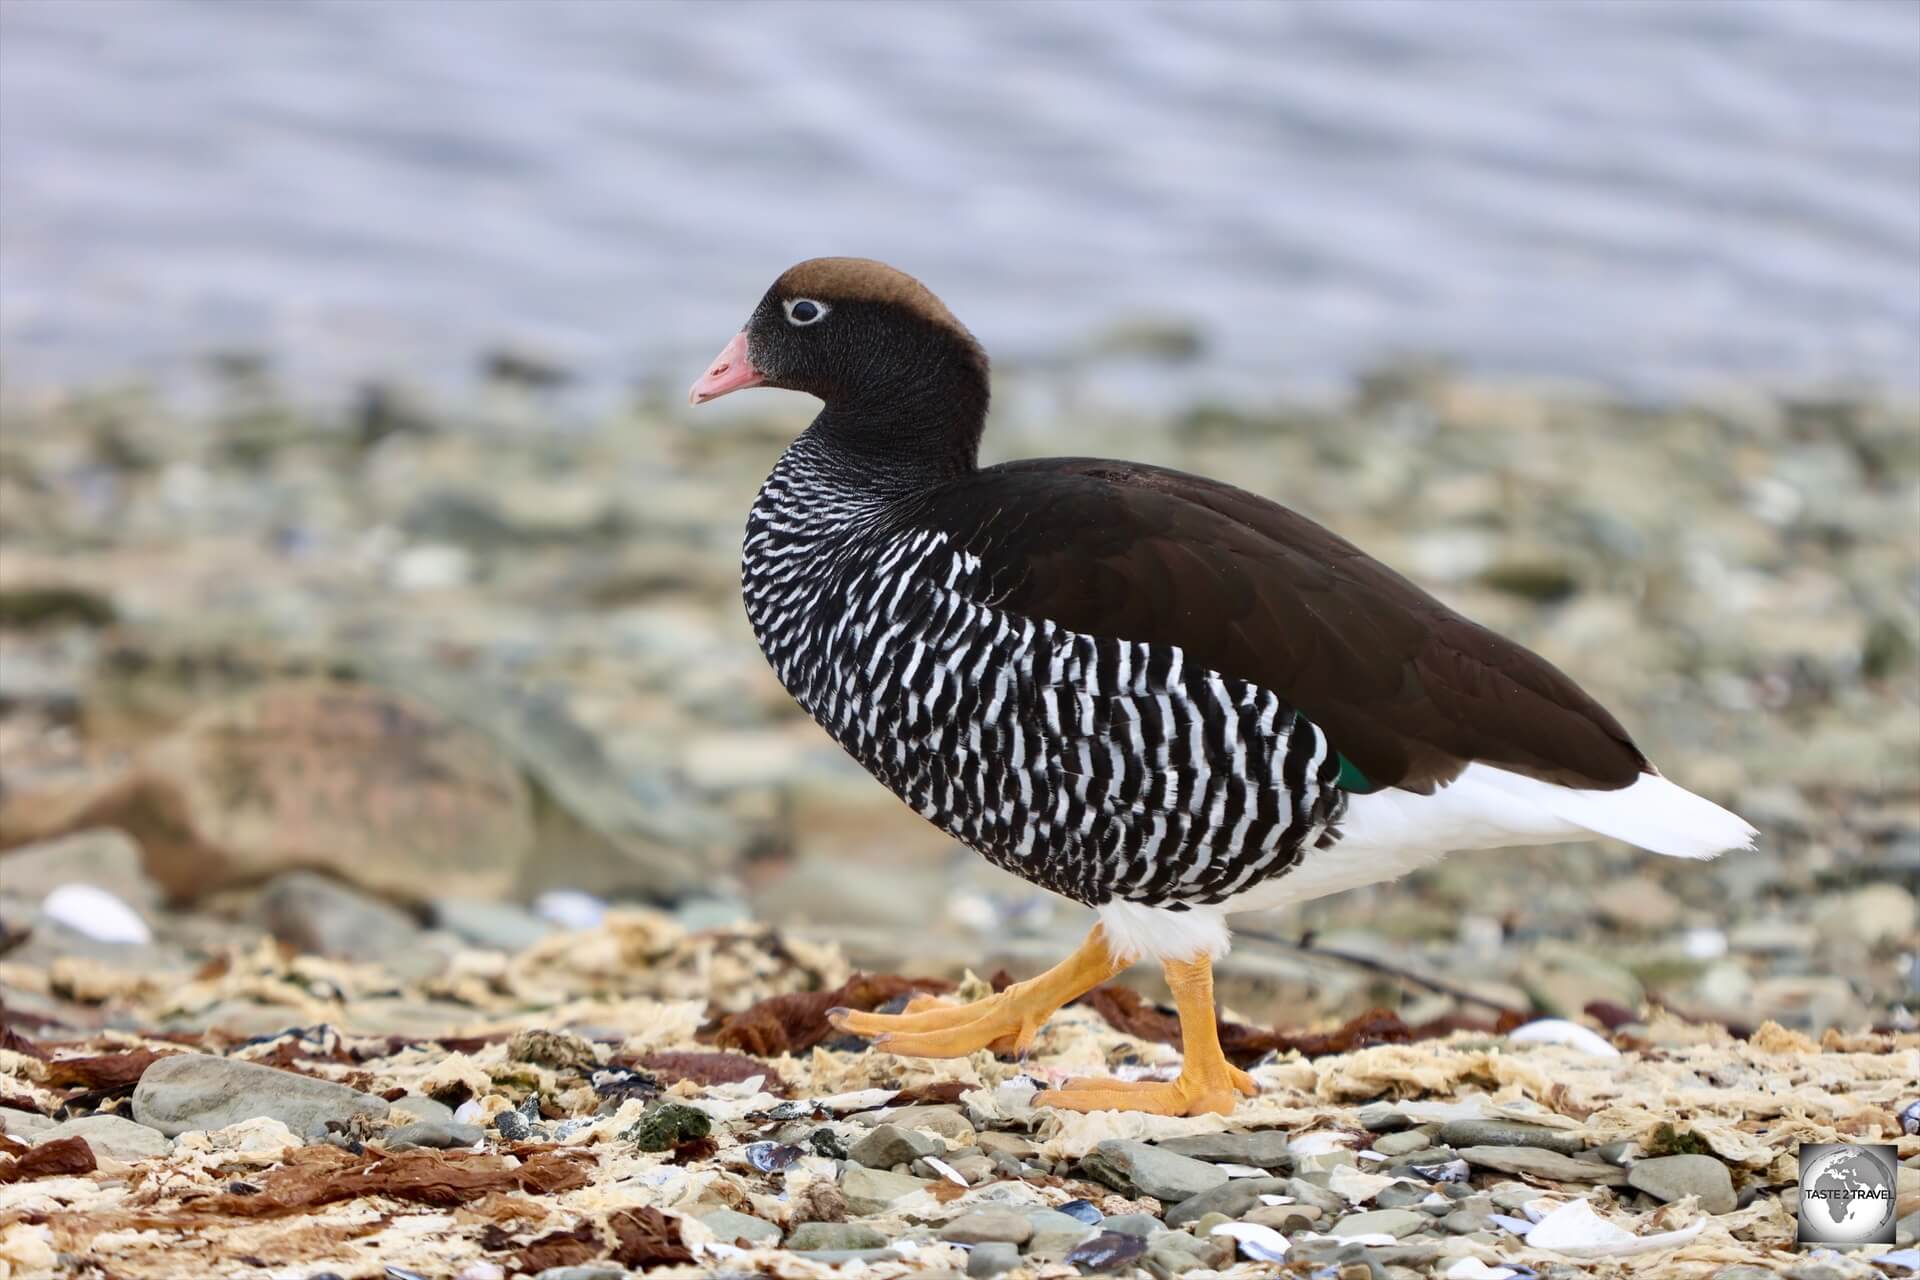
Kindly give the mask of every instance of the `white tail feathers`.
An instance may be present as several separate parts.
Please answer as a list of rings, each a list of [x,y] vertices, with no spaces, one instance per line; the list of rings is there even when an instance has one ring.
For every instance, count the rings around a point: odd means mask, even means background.
[[[1627,787],[1609,791],[1572,789],[1475,762],[1449,784],[1427,795],[1391,789],[1351,797],[1339,840],[1326,850],[1311,850],[1290,872],[1254,886],[1223,905],[1228,912],[1267,909],[1396,878],[1449,852],[1580,840],[1596,835],[1619,839],[1665,856],[1706,859],[1728,850],[1751,847],[1758,832],[1737,816],[1651,772]]]
[[[1586,830],[1624,841],[1663,855],[1693,859],[1712,858],[1725,851],[1751,848],[1758,834],[1755,828],[1728,810],[1682,788],[1656,773],[1647,773],[1627,788],[1611,791],[1572,790],[1532,783],[1528,789],[1562,818]],[[1504,778],[1531,783],[1507,773]]]

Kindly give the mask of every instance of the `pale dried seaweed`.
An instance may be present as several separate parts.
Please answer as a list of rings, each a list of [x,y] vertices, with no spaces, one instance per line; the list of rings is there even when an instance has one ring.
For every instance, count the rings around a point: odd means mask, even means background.
[[[25,1274],[47,1251],[88,1254],[124,1280],[177,1276],[184,1261],[211,1273],[243,1257],[366,1276],[389,1264],[445,1276],[488,1260],[517,1268],[608,1261],[669,1276],[697,1274],[719,1262],[776,1276],[828,1276],[829,1268],[777,1248],[731,1251],[696,1216],[723,1207],[781,1226],[855,1217],[835,1181],[836,1163],[805,1140],[808,1130],[859,1134],[852,1122],[919,1106],[955,1106],[977,1126],[1023,1137],[1044,1161],[1073,1163],[1104,1140],[1282,1128],[1306,1151],[1364,1147],[1360,1107],[1386,1098],[1415,1122],[1472,1117],[1522,1119],[1602,1141],[1710,1152],[1764,1192],[1746,1208],[1706,1220],[1678,1205],[1639,1214],[1609,1188],[1537,1179],[1543,1213],[1581,1203],[1615,1243],[1681,1232],[1658,1252],[1583,1259],[1595,1276],[1704,1276],[1725,1263],[1778,1261],[1794,1230],[1776,1189],[1792,1182],[1797,1142],[1895,1141],[1905,1157],[1920,1153],[1920,1137],[1902,1134],[1899,1115],[1920,1075],[1920,1035],[1829,1034],[1820,1041],[1767,1024],[1746,1039],[1652,1015],[1614,1058],[1463,1030],[1412,1042],[1366,1043],[1415,1033],[1399,1019],[1367,1018],[1323,1031],[1251,1069],[1264,1090],[1227,1118],[1060,1112],[1031,1106],[1035,1087],[1125,1063],[1142,1072],[1171,1069],[1178,1055],[1133,1021],[1119,1027],[1094,1004],[1065,1009],[1044,1029],[1027,1061],[908,1059],[831,1041],[821,1029],[833,1003],[875,1006],[942,983],[846,975],[827,988],[790,989],[837,966],[746,959],[739,947],[770,945],[765,931],[736,932],[734,1011],[672,997],[701,936],[623,920],[583,937],[586,958],[576,971],[559,945],[545,950],[526,987],[488,983],[462,1034],[364,1035],[310,1024],[246,1042],[214,1032],[157,1039],[120,1032],[61,1038],[15,1033],[0,1050],[0,1093],[38,1098],[44,1111],[105,1105],[155,1056],[190,1048],[353,1083],[376,1093],[457,1096],[477,1124],[531,1107],[550,1139],[514,1142],[492,1133],[484,1151],[386,1151],[373,1130],[359,1153],[308,1141],[271,1119],[183,1135],[165,1156],[99,1170],[58,1170],[0,1187],[0,1261]],[[1093,1197],[1114,1213],[1153,1209],[1067,1174],[964,1187],[941,1178],[866,1220],[890,1235],[929,1230],[975,1208],[1050,1207]],[[324,975],[337,984],[324,1003],[335,1027],[351,1027],[360,1001],[425,996],[376,966],[340,966],[252,952],[202,979],[192,999],[214,1001]],[[655,1154],[630,1137],[655,1096],[704,1113],[711,1135]],[[1441,1258],[1541,1264],[1558,1256],[1513,1237],[1491,1246],[1450,1239]],[[927,1243],[865,1273],[902,1275],[963,1265],[952,1247]],[[725,1029],[774,1026],[789,1052],[767,1057],[722,1045]],[[611,979],[606,965],[612,955],[648,956],[675,972]],[[610,1070],[654,1081],[629,1097],[597,1091],[592,1077]],[[788,1123],[791,1152],[775,1169],[750,1154]],[[125,1017],[179,1006],[177,993],[128,996]],[[1227,1277],[1267,1274],[1249,1259],[1222,1270]],[[1363,1191],[1392,1180],[1342,1172]],[[1920,1187],[1901,1184],[1903,1211],[1912,1212]]]

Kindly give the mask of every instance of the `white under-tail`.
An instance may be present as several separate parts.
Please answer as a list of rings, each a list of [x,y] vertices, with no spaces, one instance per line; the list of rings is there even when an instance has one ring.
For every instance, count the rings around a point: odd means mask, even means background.
[[[1651,772],[1627,787],[1609,791],[1572,789],[1475,762],[1447,785],[1425,795],[1393,789],[1351,797],[1338,840],[1326,849],[1311,848],[1290,873],[1258,885],[1223,906],[1229,912],[1266,909],[1400,877],[1451,852],[1572,841],[1605,835],[1669,856],[1697,859],[1752,846],[1758,832],[1735,814]]]
[[[1613,791],[1577,790],[1555,786],[1497,769],[1489,769],[1487,782],[1547,808],[1584,831],[1618,839],[1655,853],[1687,859],[1708,859],[1728,850],[1752,848],[1757,835],[1756,829],[1732,812],[1677,785],[1657,773],[1645,773],[1631,786]]]
[[[1565,787],[1477,762],[1429,796],[1394,790],[1351,797],[1343,837],[1334,850],[1409,848],[1435,853],[1607,836],[1668,856],[1704,859],[1730,849],[1752,847],[1756,829],[1727,810],[1672,783],[1656,773],[1644,774],[1630,786],[1613,790],[1584,790]]]

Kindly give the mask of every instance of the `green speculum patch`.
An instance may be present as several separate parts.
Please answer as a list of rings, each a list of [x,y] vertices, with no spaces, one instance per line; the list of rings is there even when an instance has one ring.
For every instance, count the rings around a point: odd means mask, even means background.
[[[1343,755],[1339,755],[1339,772],[1335,780],[1335,785],[1342,790],[1353,793],[1364,794],[1377,790],[1377,785],[1365,776],[1363,772]]]

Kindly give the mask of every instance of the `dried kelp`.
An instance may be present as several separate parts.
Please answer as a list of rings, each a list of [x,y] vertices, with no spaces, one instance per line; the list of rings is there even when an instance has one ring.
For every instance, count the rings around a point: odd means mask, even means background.
[[[894,999],[924,992],[941,995],[954,989],[953,982],[928,978],[906,978],[889,975],[855,974],[834,990],[785,994],[763,999],[746,1010],[722,1018],[710,1037],[715,1045],[763,1057],[806,1052],[835,1034],[826,1014],[837,1006],[869,1012]]]

